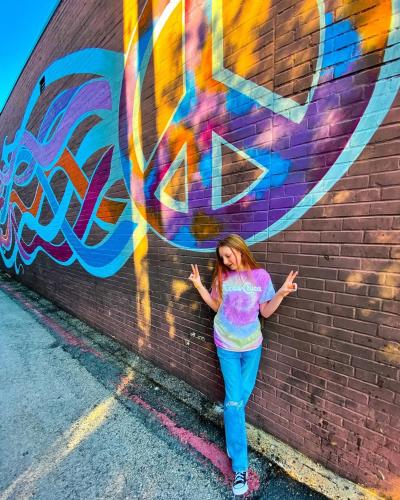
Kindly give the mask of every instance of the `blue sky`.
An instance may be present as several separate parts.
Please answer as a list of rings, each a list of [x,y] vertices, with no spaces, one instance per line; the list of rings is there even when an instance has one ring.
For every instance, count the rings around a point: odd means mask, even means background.
[[[0,83],[0,111],[2,110],[8,97],[12,90],[16,81],[42,32],[60,0],[1,0],[0,31],[0,66],[1,70]]]

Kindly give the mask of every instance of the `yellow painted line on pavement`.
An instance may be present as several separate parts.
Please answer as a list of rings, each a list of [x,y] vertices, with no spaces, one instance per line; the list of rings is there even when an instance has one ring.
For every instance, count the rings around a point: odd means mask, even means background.
[[[47,475],[65,459],[81,443],[100,427],[106,420],[112,411],[117,401],[117,396],[121,395],[124,390],[134,377],[133,369],[129,369],[126,375],[122,377],[116,390],[116,394],[104,400],[98,404],[87,414],[82,417],[69,428],[61,437],[56,440],[45,455],[41,458],[39,462],[34,464],[13,481],[7,489],[0,493],[0,500],[8,500],[12,495],[17,494],[19,498],[29,498],[33,493],[34,484],[40,479]]]

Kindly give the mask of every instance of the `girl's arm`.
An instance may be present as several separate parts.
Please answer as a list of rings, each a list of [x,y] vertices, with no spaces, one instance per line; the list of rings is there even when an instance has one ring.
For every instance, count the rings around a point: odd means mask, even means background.
[[[188,278],[193,284],[206,304],[212,309],[216,312],[218,311],[220,303],[212,298],[210,293],[204,286],[201,281],[201,280],[197,265],[192,265],[192,272]]]
[[[220,304],[217,300],[214,300],[208,290],[201,284],[202,285],[198,286],[195,285],[200,295],[204,301],[213,311],[217,312],[219,308]]]
[[[274,313],[281,303],[284,297],[293,292],[297,290],[297,284],[293,282],[299,272],[295,272],[291,271],[282,286],[270,301],[262,303],[260,306],[260,312],[263,317],[267,318]]]

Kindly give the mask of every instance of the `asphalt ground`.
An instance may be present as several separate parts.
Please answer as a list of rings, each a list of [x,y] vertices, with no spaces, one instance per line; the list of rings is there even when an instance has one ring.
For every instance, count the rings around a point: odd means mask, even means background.
[[[223,428],[208,419],[206,414],[209,403],[203,395],[194,391],[181,381],[146,362],[110,338],[96,331],[17,282],[0,272],[0,500],[33,498],[46,500],[79,499],[218,499],[235,498],[231,492],[232,474],[225,448]],[[250,451],[249,498],[281,500],[323,499],[328,498],[289,478],[282,470],[254,451]]]

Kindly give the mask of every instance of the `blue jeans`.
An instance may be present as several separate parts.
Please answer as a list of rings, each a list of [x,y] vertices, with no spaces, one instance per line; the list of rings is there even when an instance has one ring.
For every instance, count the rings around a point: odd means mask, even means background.
[[[225,431],[227,450],[232,460],[232,468],[234,472],[246,471],[248,467],[247,444],[247,440],[245,422],[245,407],[247,403],[255,384],[260,360],[261,356],[262,346],[253,350],[244,352],[238,352],[230,351],[217,347],[217,352],[220,363],[225,386],[224,417]]]

